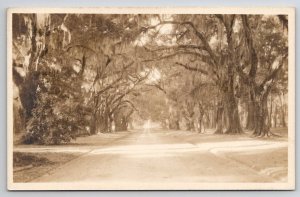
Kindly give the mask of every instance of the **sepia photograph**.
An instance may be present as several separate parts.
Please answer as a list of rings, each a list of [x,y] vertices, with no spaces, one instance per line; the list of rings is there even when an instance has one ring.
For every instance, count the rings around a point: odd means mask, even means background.
[[[115,8],[104,7],[100,8],[10,8],[7,13],[7,121],[7,182],[9,190],[295,190],[295,10],[291,8],[218,8],[185,7],[169,8]]]

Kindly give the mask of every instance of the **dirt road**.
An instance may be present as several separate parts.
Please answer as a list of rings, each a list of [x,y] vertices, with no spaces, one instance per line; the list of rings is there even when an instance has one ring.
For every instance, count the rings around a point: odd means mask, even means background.
[[[246,137],[240,137],[239,140],[232,140],[222,137],[223,141],[218,141],[215,136],[199,136],[200,141],[194,138],[195,133],[190,135],[185,132],[168,132],[160,130],[146,131],[134,131],[123,134],[123,136],[115,139],[105,146],[102,142],[97,145],[97,138],[101,140],[101,136],[91,136],[89,140],[94,142],[92,146],[85,145],[75,149],[71,147],[62,149],[39,149],[39,151],[82,151],[81,156],[38,178],[31,182],[96,182],[100,184],[106,184],[118,182],[140,182],[149,183],[166,182],[170,183],[175,182],[187,183],[212,182],[266,182],[283,181],[286,176],[286,169],[285,164],[275,167],[275,172],[281,176],[273,176],[273,174],[267,173],[270,166],[266,166],[263,168],[258,168],[235,158],[237,158],[245,152],[248,154],[254,151],[255,154],[269,154],[270,151],[287,150],[287,143],[283,141],[273,141],[251,140]],[[37,151],[34,147],[31,151]],[[227,156],[229,152],[231,156]]]

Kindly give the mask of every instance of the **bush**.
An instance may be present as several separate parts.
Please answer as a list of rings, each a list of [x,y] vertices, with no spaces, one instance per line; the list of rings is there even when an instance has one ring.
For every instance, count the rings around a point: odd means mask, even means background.
[[[27,133],[23,137],[23,142],[27,144],[60,144],[67,143],[76,138],[79,129],[78,125],[84,126],[84,121],[81,116],[84,116],[82,104],[82,98],[75,95],[80,95],[80,88],[75,89],[76,83],[70,83],[70,79],[63,78],[67,75],[54,73],[56,74],[54,75],[50,72],[46,72],[46,74],[40,74],[39,83],[37,90],[37,97],[35,107],[32,111],[32,116],[28,122],[26,127]]]

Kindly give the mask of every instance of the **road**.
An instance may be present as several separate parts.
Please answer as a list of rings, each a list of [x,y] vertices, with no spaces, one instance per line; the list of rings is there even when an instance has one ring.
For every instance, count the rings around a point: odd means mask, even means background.
[[[240,151],[251,150],[263,151],[264,149],[281,148],[286,148],[287,144],[284,142],[268,142],[257,140],[249,140],[249,138],[242,138],[238,142],[228,139],[221,142],[210,140],[203,141],[199,143],[195,143],[190,136],[186,136],[184,133],[173,135],[172,133],[158,130],[135,131],[129,132],[105,145],[102,144],[90,146],[83,146],[83,151],[82,155],[52,171],[32,181],[33,182],[94,182],[104,184],[108,184],[118,182],[127,182],[162,183],[166,182],[171,183],[184,183],[241,182],[269,182],[276,181],[273,177],[263,173],[238,161],[226,157],[225,151]]]

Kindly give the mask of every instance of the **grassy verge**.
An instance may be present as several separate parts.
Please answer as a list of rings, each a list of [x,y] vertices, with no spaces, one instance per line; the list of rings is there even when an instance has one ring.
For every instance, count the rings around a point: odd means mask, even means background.
[[[279,181],[287,181],[288,170],[287,165],[288,167],[288,149],[286,148],[280,148],[276,149],[260,151],[255,151],[244,153],[230,153],[226,154],[226,156],[238,162],[248,166],[256,170],[257,171],[267,175]]]
[[[13,155],[13,178],[14,182],[28,182],[37,178],[45,174],[51,170],[56,168],[65,163],[73,159],[78,156],[79,156],[79,153],[32,153],[14,152]]]

